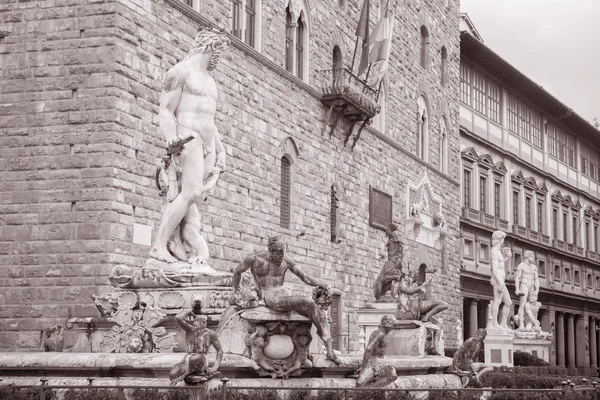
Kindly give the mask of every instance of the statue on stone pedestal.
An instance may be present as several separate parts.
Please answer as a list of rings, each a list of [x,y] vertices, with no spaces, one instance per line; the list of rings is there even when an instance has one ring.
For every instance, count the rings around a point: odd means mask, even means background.
[[[502,248],[506,234],[501,231],[495,231],[492,235],[491,264],[492,273],[491,278],[491,284],[493,287],[494,298],[491,304],[492,328],[500,328],[509,331],[508,322],[508,318],[512,304],[511,298],[505,282],[505,262],[509,260],[512,254],[509,248]],[[500,321],[498,321],[498,316],[501,302],[503,304]]]
[[[245,258],[235,269],[233,275],[233,285],[235,293],[240,290],[240,280],[243,273],[248,270],[252,272],[259,295],[267,307],[275,311],[284,312],[290,312],[294,311],[309,318],[316,328],[318,334],[326,345],[328,358],[337,363],[339,362],[338,358],[333,349],[330,327],[325,308],[325,304],[316,304],[322,302],[324,293],[329,293],[329,298],[331,295],[330,290],[317,279],[306,274],[299,269],[291,258],[284,255],[285,243],[276,237],[270,237],[268,244],[268,251],[255,253]],[[309,285],[322,288],[313,295],[314,299],[307,297],[293,294],[284,286],[285,276],[288,270]]]
[[[398,289],[401,293],[399,297],[398,310],[396,316],[398,319],[413,320],[418,320],[431,323],[438,328],[433,331],[432,343],[429,354],[434,355],[441,355],[437,349],[442,335],[443,324],[434,316],[447,309],[449,305],[445,301],[433,299],[433,294],[431,288],[431,284],[436,270],[432,267],[428,267],[425,271],[425,282],[419,286],[415,286],[412,281],[412,277],[408,274],[405,274],[402,281],[398,285]]]
[[[520,296],[520,301],[518,315],[518,329],[525,329],[525,311],[526,305],[529,301],[531,294],[534,294],[537,302],[537,294],[539,291],[539,281],[537,267],[535,264],[535,254],[531,251],[525,251],[524,256],[525,260],[518,265],[515,277],[515,294]],[[534,318],[535,324],[540,325]],[[531,304],[529,308],[531,311]]]
[[[363,355],[363,360],[358,372],[358,378],[356,384],[357,388],[366,386],[373,387],[383,387],[395,381],[397,377],[394,366],[387,364],[384,358],[387,346],[385,339],[387,335],[393,327],[394,323],[394,316],[386,315],[381,318],[381,322],[377,330],[370,335],[368,344]]]
[[[184,330],[186,337],[187,349],[183,360],[172,369],[169,375],[171,385],[175,385],[191,375],[199,375],[205,379],[209,379],[219,374],[218,369],[221,363],[223,355],[223,351],[216,333],[211,330],[206,328],[207,322],[207,317],[201,314],[202,302],[199,297],[195,297],[192,302],[192,309],[180,313],[176,315],[176,321],[179,327]],[[208,366],[207,355],[211,346],[217,351],[215,364],[211,367]]]
[[[478,354],[481,348],[483,341],[487,335],[486,329],[479,329],[474,337],[467,339],[455,353],[453,357],[453,364],[449,372],[454,372],[457,374],[462,375],[466,373],[473,373],[475,380],[479,382],[482,375],[493,370],[493,367],[483,363],[475,361]]]
[[[225,153],[221,138],[214,121],[218,96],[215,82],[209,73],[217,65],[222,51],[226,49],[230,42],[225,34],[213,29],[206,28],[200,30],[187,56],[167,72],[160,100],[159,120],[161,129],[167,141],[167,154],[163,160],[163,168],[158,171],[157,178],[161,191],[167,198],[153,246],[150,252],[150,257],[162,262],[171,263],[182,261],[195,265],[205,263],[209,257],[207,243],[201,235],[200,214],[197,207],[206,197],[208,191],[214,187],[219,176],[225,170]]]
[[[387,231],[388,241],[387,246],[388,258],[375,282],[374,289],[374,295],[376,299],[376,302],[394,302],[397,300],[385,294],[392,292],[394,284],[401,280],[402,272],[404,265],[403,259],[404,255],[403,245],[398,228],[397,224],[391,224],[390,228]]]

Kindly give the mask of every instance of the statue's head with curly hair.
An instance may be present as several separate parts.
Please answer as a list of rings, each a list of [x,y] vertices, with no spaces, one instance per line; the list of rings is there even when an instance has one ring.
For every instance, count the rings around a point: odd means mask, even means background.
[[[393,326],[395,319],[392,315],[385,315],[381,318],[380,325],[381,326],[386,328],[390,328]]]
[[[184,59],[184,61],[195,55],[201,53],[214,52],[211,58],[207,69],[210,71],[214,69],[218,62],[222,51],[227,49],[230,43],[230,40],[225,33],[213,28],[203,28],[197,34],[190,50]]]
[[[275,264],[281,264],[284,258],[285,244],[279,237],[275,236],[268,237],[268,245],[267,243],[268,253],[267,258],[270,263]]]

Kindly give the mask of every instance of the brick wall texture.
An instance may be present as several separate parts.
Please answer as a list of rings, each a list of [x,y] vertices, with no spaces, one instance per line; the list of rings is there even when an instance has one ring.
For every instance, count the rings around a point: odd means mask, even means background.
[[[75,316],[98,316],[90,295],[108,291],[107,273],[117,264],[142,265],[150,248],[132,243],[134,222],[157,227],[161,202],[152,178],[165,144],[158,126],[158,101],[165,72],[186,54],[202,20],[191,11],[183,12],[168,0],[68,0],[20,1],[10,0],[0,3],[0,291],[0,351],[38,349],[40,330]],[[231,60],[222,60],[214,74],[219,91],[217,123],[226,148],[228,169],[205,208],[202,219],[214,269],[229,270],[249,252],[265,249],[267,236],[277,233],[287,241],[290,254],[305,272],[320,277],[344,294],[344,350],[355,350],[359,342],[354,310],[373,300],[371,288],[384,262],[386,235],[369,226],[369,185],[393,195],[394,221],[404,225],[407,209],[407,182],[428,174],[435,192],[444,198],[443,210],[448,226],[446,272],[434,282],[438,295],[452,305],[444,315],[447,345],[453,346],[457,329],[451,329],[463,308],[459,293],[458,114],[459,66],[458,1],[436,0],[398,0],[387,90],[386,134],[366,129],[353,152],[342,143],[349,124],[342,119],[332,137],[323,134],[327,110],[319,101],[318,69],[330,69],[333,44],[341,44],[345,65],[349,65],[354,47],[354,33],[362,1],[349,0],[344,10],[334,0],[305,2],[310,12],[310,83],[302,83],[284,70],[285,7],[282,2],[262,1],[262,50],[260,54],[239,44],[230,47]],[[299,152],[293,164],[292,229],[279,228],[280,160],[291,137]],[[430,164],[415,158],[417,98],[422,93],[428,98],[430,121]],[[200,16],[229,29],[231,0],[206,0],[199,7]],[[436,121],[445,114],[449,127],[448,174],[438,172],[439,134]],[[329,223],[330,189],[333,183],[338,186],[340,243],[330,242]],[[431,39],[429,67],[420,67],[420,25],[427,24]],[[448,50],[448,86],[440,86],[441,46]],[[416,269],[418,245],[410,241],[406,246],[408,263]],[[439,250],[430,249],[432,259],[440,264]],[[290,276],[300,290],[310,291]]]

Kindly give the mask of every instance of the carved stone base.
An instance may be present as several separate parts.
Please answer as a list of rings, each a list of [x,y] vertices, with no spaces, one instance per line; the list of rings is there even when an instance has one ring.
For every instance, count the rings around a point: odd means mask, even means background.
[[[260,306],[255,308],[238,311],[233,308],[228,309],[222,316],[218,331],[219,337],[225,354],[235,354],[244,356],[252,360],[256,364],[255,371],[261,376],[281,377],[298,376],[304,369],[312,367],[309,355],[313,352],[319,351],[313,326],[309,319],[297,313],[282,313],[273,311],[264,306]]]
[[[220,316],[229,305],[230,287],[220,286],[202,286],[176,289],[139,289],[127,290],[115,289],[115,292],[100,296],[95,296],[95,303],[100,313],[99,317],[81,318],[72,318],[67,321],[66,343],[76,343],[69,351],[76,352],[108,352],[115,351],[106,339],[111,336],[113,341],[121,340],[124,335],[128,335],[127,330],[134,325],[130,318],[135,310],[141,310],[142,321],[151,315],[143,311],[150,308],[153,312],[151,324],[163,328],[155,332],[162,337],[172,337],[171,344],[167,347],[162,347],[161,351],[185,351],[185,336],[183,332],[176,324],[173,316],[183,310],[191,307],[193,297],[200,297],[204,306],[202,311],[208,316],[208,327],[213,329],[217,326]],[[148,331],[153,332],[156,330],[152,327]],[[76,334],[76,339],[71,338]]]
[[[552,343],[552,340],[548,339],[528,338],[515,337],[513,344],[514,351],[518,351],[525,352],[532,354],[546,361],[546,362],[550,362],[550,355]]]
[[[502,329],[486,328],[487,335],[484,341],[484,363],[493,366],[504,366],[513,367],[514,337],[512,331],[507,331]]]

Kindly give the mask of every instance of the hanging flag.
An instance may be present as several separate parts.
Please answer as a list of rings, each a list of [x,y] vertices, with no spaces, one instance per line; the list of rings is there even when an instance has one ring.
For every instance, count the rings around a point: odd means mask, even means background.
[[[379,84],[383,78],[387,70],[391,48],[391,44],[393,33],[394,17],[394,13],[390,11],[389,6],[389,0],[388,0],[383,15],[377,23],[372,35],[369,38],[369,45],[370,49],[368,62],[373,63],[381,61],[373,82],[375,86]]]
[[[370,0],[364,0],[364,1],[359,21],[356,32],[356,36],[362,38],[363,42],[362,50],[361,55],[361,59],[359,64],[357,76],[359,76],[363,73],[366,68],[368,63],[369,49],[369,24],[370,4]]]

